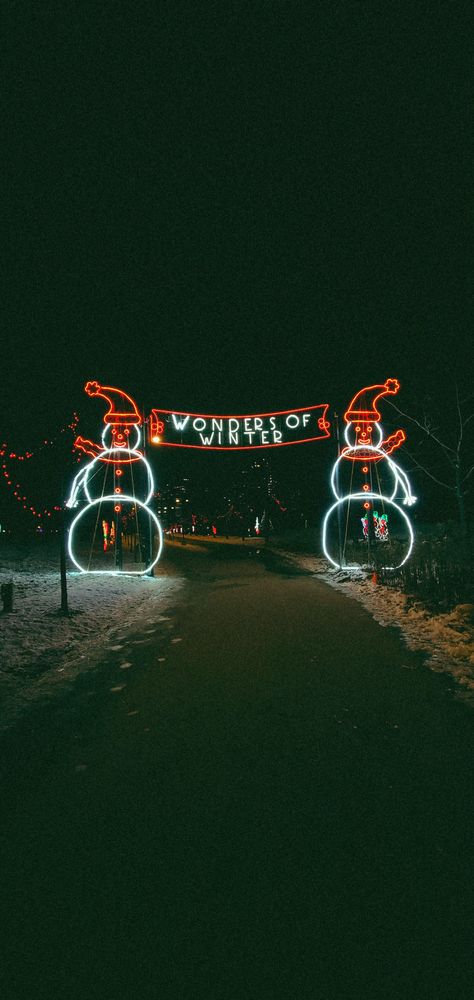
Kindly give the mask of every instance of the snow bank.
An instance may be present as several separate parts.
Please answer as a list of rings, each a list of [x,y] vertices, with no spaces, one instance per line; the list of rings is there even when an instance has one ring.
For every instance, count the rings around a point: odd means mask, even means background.
[[[67,573],[69,616],[60,614],[61,602],[57,547],[39,547],[29,552],[2,545],[0,556],[0,584],[13,580],[13,613],[0,613],[0,698],[2,705],[0,725],[9,721],[22,704],[40,697],[59,683],[73,678],[96,663],[114,640],[147,624],[159,621],[162,614],[169,609],[184,581],[163,575],[158,565],[155,577],[125,577]]]
[[[326,560],[312,556],[281,551],[281,555],[303,568],[316,574],[328,584],[360,602],[382,626],[394,626],[400,628],[408,647],[425,653],[425,665],[434,671],[450,673],[467,692],[474,692],[474,604],[461,604],[448,613],[432,614],[420,604],[413,605],[411,599],[401,591],[377,584],[364,570],[350,571],[330,569]],[[469,698],[474,701],[474,694]]]

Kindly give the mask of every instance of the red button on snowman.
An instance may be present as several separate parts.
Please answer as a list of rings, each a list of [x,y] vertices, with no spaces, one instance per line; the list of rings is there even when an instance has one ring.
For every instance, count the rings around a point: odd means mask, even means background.
[[[388,512],[398,515],[396,538],[394,542],[395,564],[384,568],[397,569],[407,561],[413,547],[414,535],[410,519],[399,504],[410,506],[417,501],[412,493],[408,476],[390,456],[403,442],[406,436],[403,430],[398,430],[385,439],[380,423],[381,417],[377,405],[380,398],[398,393],[400,386],[396,379],[388,379],[385,383],[365,387],[354,396],[344,416],[346,424],[345,435],[346,444],[332,470],[331,485],[336,501],[328,511],[323,521],[322,542],[326,558],[337,568],[357,568],[358,563],[351,567],[345,560],[345,551],[348,540],[353,535],[354,525],[362,525],[362,534],[358,531],[358,537],[367,543],[389,542]]]
[[[69,553],[72,561],[81,572],[143,574],[149,572],[157,562],[161,554],[163,542],[162,528],[155,514],[148,505],[154,490],[152,471],[140,448],[142,418],[136,405],[129,395],[119,389],[90,380],[84,388],[90,397],[100,396],[108,402],[109,408],[104,417],[105,426],[101,445],[78,436],[75,443],[76,448],[92,456],[92,461],[80,469],[74,480],[66,507],[77,507],[80,494],[86,502],[74,519],[69,530]],[[114,560],[113,568],[97,568],[96,530],[100,519],[104,540],[100,546],[101,550]],[[92,532],[87,544],[87,533],[89,526]],[[113,546],[114,552],[107,552]]]

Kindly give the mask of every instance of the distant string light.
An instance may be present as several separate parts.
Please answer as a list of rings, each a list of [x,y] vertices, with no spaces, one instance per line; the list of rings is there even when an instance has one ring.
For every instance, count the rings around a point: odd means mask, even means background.
[[[22,453],[9,450],[7,442],[3,442],[0,448],[1,468],[6,484],[15,500],[25,510],[38,520],[39,524],[44,523],[45,519],[52,516],[53,511],[60,511],[61,507],[57,504],[51,508],[45,507],[41,509],[29,502],[23,488],[20,483],[16,481],[16,476],[10,470],[9,461],[24,462],[38,456],[44,449],[56,446],[62,436],[68,432],[75,433],[79,419],[78,413],[74,412],[71,422],[62,427],[53,438],[46,438],[32,451],[28,450]]]

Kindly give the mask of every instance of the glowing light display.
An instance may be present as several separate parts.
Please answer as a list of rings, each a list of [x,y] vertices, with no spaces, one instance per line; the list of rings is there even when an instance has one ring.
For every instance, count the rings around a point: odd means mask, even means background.
[[[197,448],[211,450],[243,450],[261,448],[278,447],[318,440],[329,437],[329,423],[326,417],[329,403],[304,408],[249,415],[227,415],[205,414],[153,409],[150,418],[150,443],[162,446]]]
[[[403,506],[412,506],[416,501],[407,474],[389,456],[406,438],[404,431],[398,430],[384,440],[377,403],[382,396],[396,394],[401,386],[396,379],[389,379],[382,385],[373,385],[360,390],[354,397],[344,415],[346,444],[333,467],[330,482],[336,501],[326,513],[322,528],[322,545],[326,558],[337,568],[359,568],[360,562],[348,564],[345,559],[347,544],[351,542],[351,552],[357,551],[359,543],[365,543],[361,555],[361,562],[367,562],[374,558],[373,546],[383,543],[386,552],[390,547],[395,554],[394,564],[382,568],[397,569],[407,561],[413,548],[414,534],[410,519],[397,501],[401,499]],[[389,530],[389,511],[398,525],[397,531]],[[358,525],[358,534],[354,539],[354,529]],[[345,476],[347,485],[340,486]],[[354,474],[359,477],[354,485]]]
[[[81,572],[102,573],[125,573],[139,576],[151,571],[159,560],[163,544],[162,529],[157,517],[148,505],[154,490],[153,474],[150,466],[139,448],[141,417],[133,400],[124,391],[89,381],[84,388],[88,395],[104,397],[110,405],[104,419],[105,426],[100,444],[78,437],[75,443],[75,448],[92,456],[92,460],[80,469],[74,479],[66,506],[70,508],[76,507],[81,493],[86,504],[75,517],[69,529],[68,548],[71,560]],[[97,514],[89,520],[96,529],[100,518],[102,525],[101,549],[105,559],[109,555],[114,561],[114,568],[91,568],[95,538],[95,528],[89,543],[88,558],[84,559],[86,548],[83,529],[87,527],[87,513]],[[130,565],[130,558],[146,565],[137,570]],[[145,485],[140,488],[137,480],[138,472],[144,473]],[[123,567],[124,556],[128,552],[129,564]]]
[[[74,412],[71,422],[62,427],[53,438],[45,439],[32,451],[21,453],[10,450],[4,441],[0,447],[1,468],[7,486],[11,488],[12,495],[20,506],[37,520],[39,527],[46,523],[45,519],[51,517],[53,512],[58,512],[62,509],[58,504],[50,508],[38,509],[34,504],[30,503],[22,486],[19,482],[15,482],[16,475],[10,471],[9,464],[11,460],[18,462],[27,462],[32,459],[39,457],[46,448],[53,447],[59,444],[62,435],[67,435],[70,431],[75,432],[79,418]]]

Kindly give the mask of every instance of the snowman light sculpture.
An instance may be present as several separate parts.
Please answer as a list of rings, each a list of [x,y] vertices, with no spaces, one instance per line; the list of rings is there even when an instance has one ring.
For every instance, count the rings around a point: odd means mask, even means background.
[[[332,469],[331,486],[336,501],[327,512],[323,522],[322,544],[325,557],[337,568],[356,569],[360,566],[346,564],[344,556],[349,526],[356,522],[362,529],[361,541],[374,545],[382,542],[386,548],[389,538],[389,515],[398,515],[399,523],[403,530],[404,539],[397,542],[397,565],[382,567],[386,569],[397,569],[407,561],[413,548],[414,534],[410,519],[400,505],[411,506],[416,502],[407,475],[390,456],[406,439],[405,431],[399,430],[384,440],[377,403],[381,397],[396,394],[401,386],[396,379],[388,379],[384,384],[365,387],[354,396],[344,416],[346,444]]]
[[[80,494],[86,502],[70,525],[68,547],[71,560],[81,572],[142,574],[149,573],[160,557],[163,544],[162,528],[155,514],[148,505],[154,490],[152,470],[139,447],[142,419],[134,401],[121,390],[92,381],[86,383],[85,390],[90,397],[100,396],[108,402],[109,408],[104,417],[105,427],[100,445],[79,436],[73,446],[91,456],[92,460],[80,470],[74,479],[66,507],[76,508]],[[113,568],[91,568],[93,558],[97,563],[97,554],[92,551],[97,547],[96,532],[100,521],[102,532],[98,547],[102,554],[101,565],[113,559]],[[81,560],[85,546],[84,532],[90,526],[92,534],[89,538],[89,558],[86,566]],[[124,569],[127,547],[134,561]],[[142,565],[135,569],[135,560]]]

